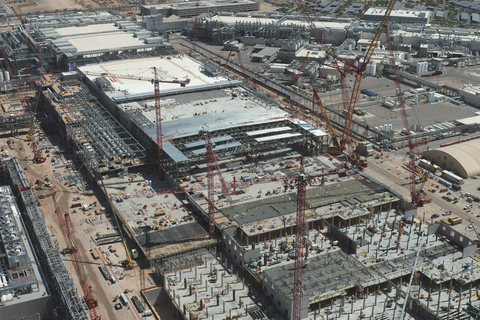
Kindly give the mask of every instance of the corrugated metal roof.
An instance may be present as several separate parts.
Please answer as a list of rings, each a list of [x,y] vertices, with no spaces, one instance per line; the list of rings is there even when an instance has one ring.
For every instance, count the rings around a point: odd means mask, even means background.
[[[258,142],[262,142],[276,140],[284,139],[293,137],[301,135],[301,133],[295,132],[291,132],[293,133],[288,133],[271,136],[263,137],[254,139]]]
[[[319,6],[323,7],[327,7],[331,2],[332,1],[327,1],[325,2],[324,2]]]
[[[178,163],[179,162],[188,161],[188,158],[174,146],[169,142],[163,142],[163,149],[166,154],[176,162]]]
[[[437,11],[435,17],[442,18],[444,16],[444,12],[442,11]]]
[[[474,22],[479,23],[480,21],[480,17],[478,13],[472,13],[472,18],[471,16],[472,22]]]
[[[243,145],[239,142],[231,142],[233,143],[224,144],[216,146],[212,149],[215,151],[220,150],[237,147]],[[196,155],[206,153],[206,148],[200,148],[202,149],[193,150],[192,153]]]
[[[222,142],[224,141],[233,140],[233,137],[232,137],[228,135],[226,136],[213,138],[211,139],[212,143]],[[205,141],[203,140],[201,140],[199,141],[186,144],[185,145],[186,148],[191,148],[205,145]]]
[[[424,10],[425,9],[425,5],[417,5],[416,9],[417,7],[417,10]]]
[[[468,13],[461,13],[461,15],[460,19],[463,20],[468,20],[469,16]]]
[[[285,126],[283,127],[273,128],[261,130],[253,131],[245,133],[250,136],[260,135],[263,134],[277,132],[286,131],[291,130],[291,127]]]

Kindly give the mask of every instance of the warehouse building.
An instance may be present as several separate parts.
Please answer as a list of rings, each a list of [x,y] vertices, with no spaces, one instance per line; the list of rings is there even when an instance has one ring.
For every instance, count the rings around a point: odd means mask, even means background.
[[[433,150],[429,151],[429,158],[432,160],[444,170],[452,171],[455,174],[465,178],[480,174],[480,141],[476,140],[470,140],[465,142],[459,143]]]
[[[160,15],[169,16],[174,15],[180,17],[192,17],[198,14],[225,12],[245,12],[256,11],[260,9],[260,4],[258,2],[250,0],[228,1],[215,0],[215,1],[182,2],[174,3],[168,3],[153,5],[145,5],[141,7],[141,15]]]

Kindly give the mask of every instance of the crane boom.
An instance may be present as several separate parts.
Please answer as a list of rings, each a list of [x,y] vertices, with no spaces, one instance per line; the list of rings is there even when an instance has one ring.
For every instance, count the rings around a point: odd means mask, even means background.
[[[392,68],[397,98],[403,122],[404,129],[406,130],[406,135],[408,140],[409,152],[410,181],[410,189],[411,201],[416,204],[423,205],[425,201],[422,196],[423,195],[422,186],[416,184],[416,176],[415,172],[416,168],[415,161],[415,157],[417,153],[417,146],[426,142],[426,137],[418,142],[414,143],[412,137],[409,127],[408,119],[405,108],[402,90],[400,84],[397,71],[393,49],[387,25],[384,25],[384,29],[386,38],[386,43],[389,51],[390,67]]]
[[[378,44],[380,37],[383,32],[389,18],[396,2],[396,0],[391,0],[387,8],[382,20],[372,41],[365,55],[363,62],[361,66],[358,70],[355,76],[355,82],[352,91],[349,108],[346,117],[344,130],[341,137],[341,150],[343,151],[346,142],[349,135],[350,135],[351,125],[353,119],[353,115],[358,98],[359,91],[363,73],[373,54]]]
[[[340,149],[340,143],[339,143],[334,129],[333,126],[330,121],[326,110],[315,88],[313,88],[313,92],[314,102],[315,104],[315,100],[321,112],[325,122],[330,134],[335,149]]]

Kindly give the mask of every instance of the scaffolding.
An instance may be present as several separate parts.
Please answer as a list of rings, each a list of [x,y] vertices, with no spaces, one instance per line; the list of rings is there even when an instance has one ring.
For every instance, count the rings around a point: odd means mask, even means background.
[[[71,141],[81,160],[86,162],[87,167],[93,172],[98,180],[99,175],[144,165],[146,160],[146,151],[120,124],[114,117],[103,108],[82,82],[74,80],[54,84],[44,92],[48,98],[56,116],[65,125],[65,133],[67,140]]]
[[[78,295],[77,289],[70,275],[56,246],[49,233],[41,212],[37,205],[37,201],[20,164],[17,158],[9,158],[2,161],[3,165],[4,171],[8,173],[13,187],[19,194],[24,210],[25,222],[31,233],[37,254],[42,263],[43,269],[49,282],[50,286],[54,286],[52,292],[58,293],[60,312],[63,319],[80,320],[89,320],[87,303]]]

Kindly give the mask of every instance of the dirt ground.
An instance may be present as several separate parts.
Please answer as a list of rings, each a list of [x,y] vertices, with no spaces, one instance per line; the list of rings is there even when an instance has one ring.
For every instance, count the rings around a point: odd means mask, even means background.
[[[109,213],[99,215],[93,214],[94,210],[99,210],[99,206],[105,206],[102,195],[86,197],[80,194],[76,188],[70,188],[54,177],[54,173],[74,173],[81,164],[77,163],[72,169],[68,169],[58,164],[52,164],[53,150],[48,153],[47,161],[40,164],[33,162],[33,152],[29,142],[25,138],[25,134],[20,136],[0,139],[0,143],[10,155],[18,157],[20,164],[24,168],[30,183],[34,184],[37,179],[43,181],[47,176],[56,191],[56,200],[62,213],[69,212],[75,231],[78,248],[87,279],[92,288],[92,296],[98,300],[97,314],[101,315],[102,319],[118,319],[122,320],[141,318],[136,312],[134,307],[114,310],[113,298],[128,289],[135,295],[142,299],[139,293],[142,273],[145,280],[146,286],[151,287],[148,279],[150,270],[137,268],[127,271],[121,265],[121,261],[126,260],[126,254],[121,243],[112,244],[117,250],[116,254],[110,253],[106,245],[101,247],[106,256],[111,260],[113,270],[119,278],[122,272],[126,278],[115,284],[109,284],[103,277],[99,269],[102,260],[94,260],[91,254],[91,250],[97,246],[93,240],[97,233],[106,233],[113,232],[115,222]],[[51,191],[47,187],[42,190],[34,190],[35,194],[41,205],[40,208],[43,212],[47,227],[50,231],[53,240],[57,244],[60,251],[67,247],[67,243],[63,234],[51,195]],[[73,266],[70,256],[67,254],[62,257],[66,266],[77,286],[79,296],[83,296],[83,292]],[[71,205],[78,196],[83,204],[97,202],[97,207],[87,212],[83,212],[80,208],[71,209]],[[63,150],[58,136],[52,136],[51,142],[60,153],[63,159],[68,159],[74,156]],[[10,150],[7,146],[6,140],[14,141],[15,150]],[[93,223],[86,223],[87,219]]]
[[[34,5],[26,6],[18,6],[18,11],[23,12],[31,12],[42,11],[59,10],[75,8],[82,9],[80,8],[85,8],[98,7],[98,4],[91,0],[38,0],[40,1],[35,1]]]

